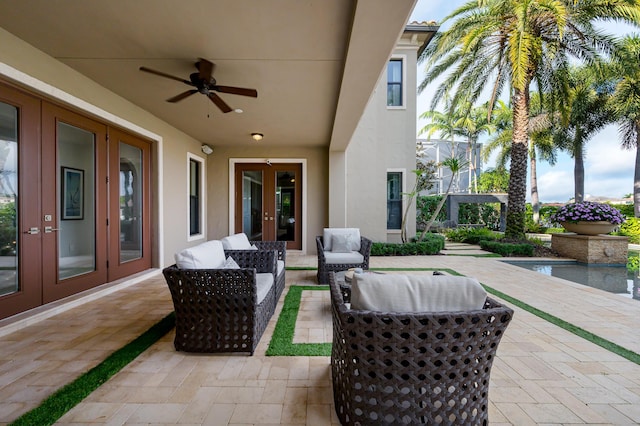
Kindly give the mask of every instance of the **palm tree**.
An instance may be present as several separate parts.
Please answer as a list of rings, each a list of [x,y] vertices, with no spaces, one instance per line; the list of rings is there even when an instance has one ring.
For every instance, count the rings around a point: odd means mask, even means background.
[[[594,20],[614,19],[631,23],[640,23],[640,7],[635,0],[591,0],[578,2],[574,0],[473,0],[462,6],[445,18],[444,22],[455,19],[448,31],[437,33],[420,58],[427,61],[427,73],[419,88],[421,90],[441,76],[446,76],[436,91],[432,102],[433,110],[445,93],[455,93],[451,101],[454,107],[462,100],[476,101],[487,86],[490,90],[489,112],[507,84],[513,111],[513,138],[511,144],[510,173],[506,236],[513,238],[524,238],[530,90],[530,85],[535,81],[541,91],[554,84],[555,70],[567,68],[570,56],[590,62],[601,53],[609,53],[613,47],[613,39],[594,28]]]
[[[569,88],[567,96],[560,98],[556,96],[555,100],[560,103],[556,108],[564,113],[554,116],[557,118],[553,132],[554,144],[567,150],[574,160],[574,196],[575,202],[584,202],[584,160],[587,142],[607,125],[613,121],[612,115],[608,100],[608,94],[602,90],[597,90],[596,67],[573,67],[568,70],[568,74],[564,77]]]
[[[629,150],[635,148],[636,152],[633,195],[634,203],[634,214],[636,218],[640,217],[640,61],[640,36],[634,34],[626,37],[621,40],[611,68],[612,75],[616,76],[614,90],[610,100],[613,112],[619,125],[619,134],[622,141],[622,147]]]
[[[490,133],[495,130],[495,126],[489,120],[487,104],[470,109],[467,113],[462,115],[455,123],[456,129],[456,133],[461,136],[466,137],[467,141],[468,158],[470,174],[472,175],[469,180],[468,192],[471,193],[472,187],[474,192],[477,193],[477,184],[478,178],[476,166],[477,161],[476,154],[479,137],[484,133]]]
[[[539,158],[553,165],[556,161],[556,147],[553,142],[550,130],[551,126],[550,113],[542,105],[542,100],[538,92],[534,92],[531,96],[531,108],[528,128],[529,138],[529,148],[528,152],[530,171],[530,192],[534,223],[539,223],[540,202],[537,181],[537,164]],[[498,107],[494,112],[495,122],[497,129],[496,135],[487,142],[483,154],[485,162],[493,151],[498,150],[497,164],[498,168],[505,168],[510,158],[511,152],[511,143],[513,139],[512,112],[511,108],[499,100]]]

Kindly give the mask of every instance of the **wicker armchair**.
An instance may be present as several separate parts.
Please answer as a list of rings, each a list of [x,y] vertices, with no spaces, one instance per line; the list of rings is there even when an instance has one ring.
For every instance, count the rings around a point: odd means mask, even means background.
[[[329,272],[331,271],[335,272],[344,271],[353,268],[369,269],[369,263],[372,241],[365,237],[360,237],[360,248],[359,252],[363,257],[364,260],[360,263],[327,263],[327,260],[325,256],[325,251],[324,236],[317,236],[316,239],[318,264],[317,281],[321,284],[325,284],[329,282]]]
[[[247,245],[251,245],[256,247],[260,250],[277,250],[277,261],[279,261],[278,269],[276,279],[276,294],[274,308],[281,296],[285,288],[286,268],[285,269],[286,261],[286,241],[260,241],[256,240],[250,241],[246,238],[246,234],[236,234],[236,236],[242,236]],[[231,256],[235,259],[237,255],[236,252],[241,250],[225,248],[225,252],[227,256]],[[230,236],[232,239],[234,236]]]
[[[176,316],[176,332],[174,343],[176,350],[191,352],[247,352],[252,355],[274,311],[276,262],[277,251],[252,250],[233,255],[241,269],[181,269],[174,265],[164,269],[163,274],[171,292]],[[258,273],[273,273],[274,282],[261,302],[258,304],[258,292],[255,278]]]
[[[488,425],[488,398],[490,371],[499,342],[514,312],[490,298],[486,299],[484,309],[471,311],[419,313],[395,313],[350,310],[344,303],[342,294],[335,280],[334,273],[330,273],[330,284],[333,320],[333,342],[331,360],[332,382],[337,416],[343,425],[388,424],[465,424]]]

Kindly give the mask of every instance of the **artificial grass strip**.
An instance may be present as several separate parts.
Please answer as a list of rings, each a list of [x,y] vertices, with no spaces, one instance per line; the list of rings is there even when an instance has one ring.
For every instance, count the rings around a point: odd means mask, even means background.
[[[266,352],[266,356],[330,356],[332,343],[293,343],[294,331],[300,305],[302,291],[307,290],[321,290],[328,291],[329,287],[327,285],[307,286],[291,285],[284,300],[283,307],[278,319],[273,335]]]
[[[632,351],[590,332],[548,313],[540,310],[526,303],[507,295],[484,284],[482,284],[486,291],[520,308],[576,335],[620,356],[630,361],[640,365],[640,354]]]
[[[47,398],[37,407],[24,414],[13,422],[11,426],[51,425],[109,379],[172,329],[175,324],[175,314],[172,312],[150,328],[144,333],[123,347],[109,355],[105,360],[70,383],[61,388]]]

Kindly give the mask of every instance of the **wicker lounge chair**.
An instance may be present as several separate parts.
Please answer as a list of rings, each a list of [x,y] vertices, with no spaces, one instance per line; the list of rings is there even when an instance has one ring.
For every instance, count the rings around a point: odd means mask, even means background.
[[[253,354],[268,323],[274,312],[276,261],[277,251],[247,250],[240,253],[234,253],[234,259],[241,269],[181,269],[174,265],[164,269],[163,273],[171,293],[176,315],[176,333],[174,343],[176,350],[191,352],[247,352]],[[262,301],[258,302],[257,273],[271,273],[274,277],[272,283]]]
[[[484,309],[469,311],[421,313],[396,313],[352,310],[345,305],[341,291],[335,281],[335,274],[330,272],[330,282],[333,322],[333,342],[331,360],[332,382],[337,416],[343,425],[432,424],[488,425],[488,396],[490,371],[499,342],[514,312],[490,298],[486,298]]]
[[[372,241],[365,237],[360,236],[358,230],[356,239],[360,242],[356,246],[358,250],[354,250],[351,254],[359,254],[358,261],[337,262],[326,255],[332,251],[325,248],[330,246],[327,240],[329,237],[327,231],[331,232],[335,230],[339,231],[343,229],[356,229],[354,228],[327,228],[322,236],[317,236],[316,239],[318,264],[317,281],[321,284],[325,284],[329,282],[329,271],[335,272],[344,271],[353,268],[357,268],[368,269]],[[347,256],[351,255],[346,253]]]

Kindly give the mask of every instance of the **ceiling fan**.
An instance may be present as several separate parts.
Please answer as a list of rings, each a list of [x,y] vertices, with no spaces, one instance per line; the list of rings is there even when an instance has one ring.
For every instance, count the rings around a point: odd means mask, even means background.
[[[139,70],[146,72],[179,81],[196,88],[186,91],[168,99],[167,102],[176,103],[196,93],[200,93],[206,95],[223,113],[227,113],[233,110],[230,106],[219,97],[215,92],[225,93],[253,97],[257,97],[257,91],[254,89],[217,85],[216,79],[212,76],[216,64],[201,58],[195,64],[197,72],[190,74],[189,80],[174,76],[142,66]]]

